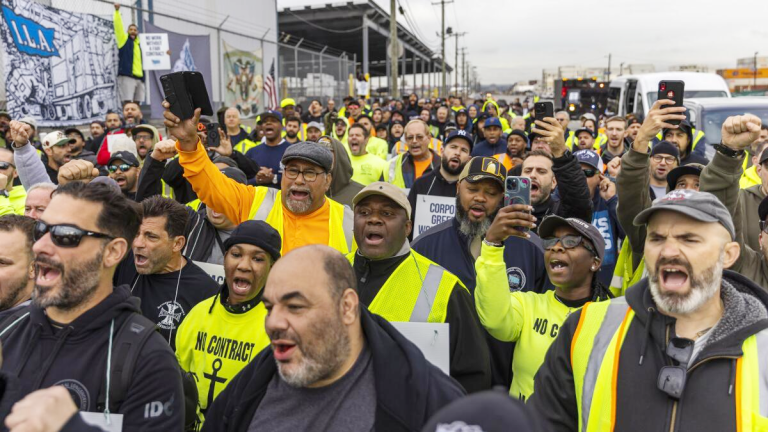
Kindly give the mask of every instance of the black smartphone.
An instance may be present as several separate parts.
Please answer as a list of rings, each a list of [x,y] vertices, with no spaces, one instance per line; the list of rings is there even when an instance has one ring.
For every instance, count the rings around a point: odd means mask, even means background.
[[[219,123],[210,123],[206,125],[207,139],[207,147],[219,147],[221,143],[219,131],[220,127]]]
[[[531,191],[530,184],[531,186],[531,181],[529,177],[510,176],[505,179],[505,188],[504,205],[506,206],[514,204],[518,204],[531,205],[531,200],[530,195]],[[516,229],[525,232],[530,230],[526,227],[517,227]]]
[[[675,101],[674,105],[665,105],[664,108],[675,107],[679,107],[683,106],[684,94],[684,82],[677,80],[663,80],[659,82],[658,93],[658,100],[665,99],[669,99]],[[668,120],[667,123],[676,125],[680,124],[681,120]]]
[[[554,118],[554,104],[551,102],[538,102],[534,104],[535,119],[542,120],[547,117],[551,117]]]
[[[183,120],[193,118],[195,109],[200,108],[203,115],[209,116],[213,115],[213,111],[202,74],[200,72],[188,71],[183,71],[164,75],[160,78],[165,98],[170,104],[170,109],[173,114]]]

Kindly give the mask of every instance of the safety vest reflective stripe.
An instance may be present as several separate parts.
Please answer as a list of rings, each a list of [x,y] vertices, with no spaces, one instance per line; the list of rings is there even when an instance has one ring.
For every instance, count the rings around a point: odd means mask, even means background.
[[[353,234],[353,215],[349,208],[329,198],[324,198],[329,200],[330,207],[329,222],[329,246],[345,254],[356,249]],[[249,219],[265,221],[283,236],[283,210],[280,190],[266,187],[257,187],[249,215]]]
[[[187,203],[186,206],[192,208],[193,210],[198,211],[202,203],[200,199],[198,199],[200,198],[196,199]]]
[[[607,302],[589,303],[583,307],[578,325],[571,342],[571,360],[579,418],[579,432],[613,431],[616,423],[617,388],[620,352],[631,322],[635,314],[622,297]],[[765,329],[749,337],[742,344],[743,355],[736,360],[735,395],[736,431],[741,432],[763,430],[768,426],[768,404],[764,403],[768,398],[768,365],[765,360],[768,355],[768,329]]]
[[[458,278],[427,258],[411,250],[410,256],[403,260],[388,278],[369,306],[370,311],[379,315],[390,322],[419,322],[444,323],[447,317],[447,307],[452,292],[457,283],[464,289]],[[347,257],[350,263],[354,263],[354,253],[349,253]]]
[[[399,155],[393,159],[389,163],[389,169],[385,173],[385,181],[401,188],[405,188],[405,182],[402,173],[402,165],[405,153]]]
[[[697,145],[705,135],[705,133],[695,128],[692,129],[693,144],[691,148],[692,150],[696,148]],[[663,140],[663,135],[661,130],[656,136],[659,140]]]
[[[174,194],[173,188],[168,185],[165,181],[161,180],[162,188],[162,196],[166,198],[174,199],[175,195]]]
[[[571,150],[573,150],[574,145],[578,142],[574,131],[570,131],[567,139],[566,140],[566,146]]]
[[[633,267],[633,257],[629,241],[624,241],[618,258],[616,264],[613,277],[611,281],[609,289],[615,297],[624,296],[627,289],[638,282],[647,275],[644,263],[644,256],[635,270]]]

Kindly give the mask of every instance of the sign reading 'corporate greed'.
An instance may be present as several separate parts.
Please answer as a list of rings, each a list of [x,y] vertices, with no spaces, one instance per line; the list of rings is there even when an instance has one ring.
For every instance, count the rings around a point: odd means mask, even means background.
[[[447,197],[423,195],[417,195],[414,222],[414,239],[434,226],[439,224],[454,217],[456,199],[452,197]]]

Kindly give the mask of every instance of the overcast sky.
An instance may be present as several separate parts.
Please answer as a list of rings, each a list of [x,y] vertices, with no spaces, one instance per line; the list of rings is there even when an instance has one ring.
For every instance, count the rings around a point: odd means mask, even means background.
[[[737,58],[752,57],[757,50],[768,57],[768,0],[531,0],[526,2],[517,0],[456,0],[446,7],[446,25],[468,34],[460,40],[460,45],[468,48],[468,61],[477,66],[483,84],[504,84],[530,79],[541,79],[542,69],[570,65],[607,67],[609,52],[615,67],[622,62],[626,64],[654,64],[659,72],[673,65],[688,64],[704,64],[712,68],[735,68]],[[432,6],[432,0],[398,0],[407,13],[411,13],[419,33],[427,45],[439,52],[440,5]],[[278,0],[278,9],[331,2],[314,0]],[[453,64],[455,39],[451,38],[446,42],[446,59]],[[374,0],[385,9],[389,11],[389,0]],[[410,28],[403,18],[399,17],[398,22]]]

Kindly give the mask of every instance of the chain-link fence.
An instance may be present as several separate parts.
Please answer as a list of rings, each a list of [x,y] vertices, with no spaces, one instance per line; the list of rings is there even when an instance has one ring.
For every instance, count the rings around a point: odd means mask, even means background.
[[[281,73],[281,93],[300,100],[317,98],[321,100],[331,98],[338,100],[351,94],[350,89],[350,78],[355,72],[355,60],[344,53],[333,55],[322,52],[316,52],[299,47],[281,43],[278,50],[279,56],[279,66]]]

